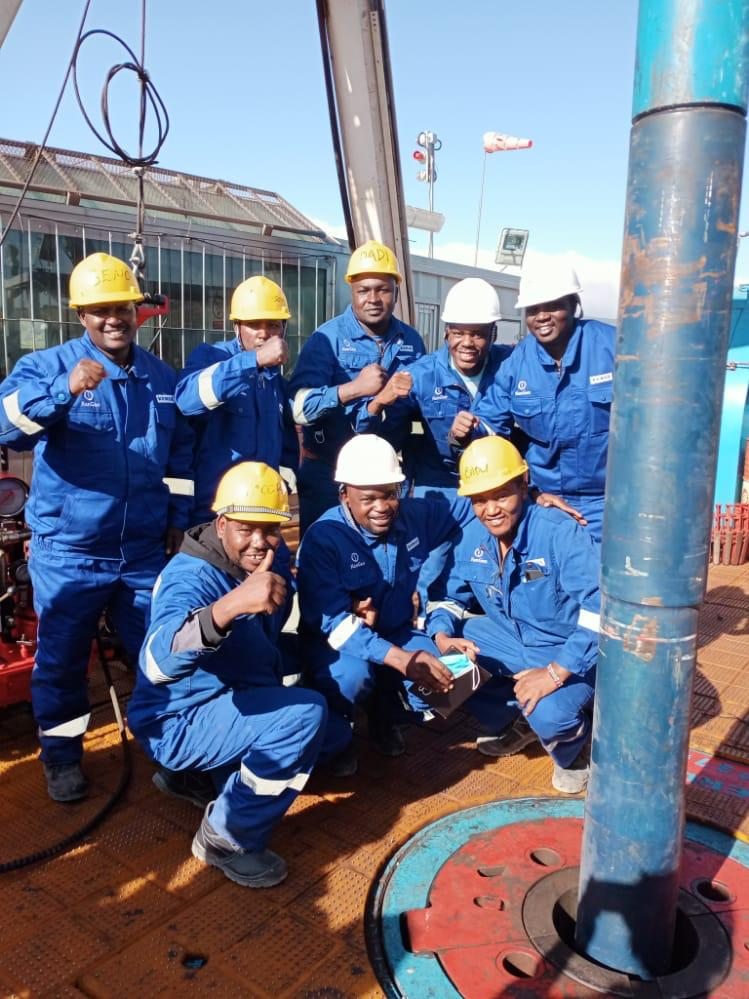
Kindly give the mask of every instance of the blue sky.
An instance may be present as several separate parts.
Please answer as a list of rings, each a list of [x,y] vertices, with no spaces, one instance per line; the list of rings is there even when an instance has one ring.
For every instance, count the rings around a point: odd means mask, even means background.
[[[422,128],[435,130],[442,140],[434,207],[447,216],[444,230],[436,237],[435,254],[472,262],[485,130],[494,130],[532,138],[532,150],[492,154],[487,163],[480,262],[492,262],[500,228],[506,225],[529,228],[532,252],[575,255],[585,284],[612,298],[620,257],[629,136],[637,4],[632,0],[512,0],[431,0],[386,0],[407,203],[426,207],[427,187],[416,180],[415,137]],[[276,190],[307,215],[333,229],[342,221],[328,126],[314,0],[150,0],[146,64],[170,111],[172,128],[160,161],[166,167]],[[82,0],[25,0],[0,55],[0,90],[4,95],[1,133],[5,137],[38,141],[42,135],[68,60],[83,5]],[[105,27],[122,35],[138,52],[141,4],[136,0],[93,0],[87,27]],[[52,145],[103,153],[68,93],[49,141]],[[94,111],[106,69],[123,58],[113,43],[94,40],[81,59],[82,88]],[[115,120],[124,139],[134,136],[135,86],[124,82],[115,86]],[[414,252],[425,249],[425,235],[412,231]],[[749,249],[743,250],[738,273],[749,274]]]

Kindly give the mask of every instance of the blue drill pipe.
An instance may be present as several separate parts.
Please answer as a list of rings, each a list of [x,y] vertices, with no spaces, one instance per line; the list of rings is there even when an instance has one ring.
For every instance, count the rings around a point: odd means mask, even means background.
[[[705,588],[720,413],[728,340],[745,133],[749,55],[749,0],[641,0],[619,311],[619,324],[603,542],[601,635],[593,732],[591,775],[586,804],[576,936],[577,948],[605,966],[649,980],[669,971],[673,949],[684,817],[684,790],[698,611]]]

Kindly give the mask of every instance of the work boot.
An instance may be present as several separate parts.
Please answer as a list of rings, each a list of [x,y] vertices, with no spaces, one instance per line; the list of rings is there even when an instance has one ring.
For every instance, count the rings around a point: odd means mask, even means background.
[[[556,790],[566,794],[576,794],[586,790],[589,776],[589,765],[590,753],[588,744],[583,749],[576,759],[566,768],[562,768],[555,760],[552,777],[552,785]]]
[[[86,797],[88,787],[86,779],[83,774],[79,762],[73,763],[51,764],[43,763],[43,767],[49,796],[53,800],[59,802],[68,802],[78,800]]]
[[[216,791],[212,781],[207,775],[195,770],[173,771],[160,767],[152,777],[152,782],[164,794],[187,801],[204,811],[208,804],[216,798]]]
[[[209,805],[192,842],[192,854],[200,860],[221,870],[227,878],[243,886],[255,888],[265,888],[274,886],[284,881],[288,873],[286,865],[282,858],[271,850],[248,851],[236,846],[216,833],[211,826],[209,820],[212,805]]]
[[[322,765],[322,769],[333,777],[342,778],[350,777],[355,775],[358,769],[358,759],[355,745],[352,741],[341,753]]]
[[[404,754],[406,749],[405,739],[399,726],[376,714],[370,712],[368,719],[369,738],[377,752],[386,757],[397,757]]]
[[[527,746],[537,740],[537,736],[530,727],[527,721],[522,715],[518,715],[514,720],[499,733],[479,735],[477,739],[477,750],[484,755],[497,758],[511,756],[520,752]]]

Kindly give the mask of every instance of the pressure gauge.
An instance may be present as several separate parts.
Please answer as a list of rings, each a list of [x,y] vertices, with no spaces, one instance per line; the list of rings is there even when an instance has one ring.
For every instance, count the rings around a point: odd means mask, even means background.
[[[28,488],[22,480],[16,477],[8,475],[0,475],[0,518],[9,518],[19,516],[25,507],[28,496]]]

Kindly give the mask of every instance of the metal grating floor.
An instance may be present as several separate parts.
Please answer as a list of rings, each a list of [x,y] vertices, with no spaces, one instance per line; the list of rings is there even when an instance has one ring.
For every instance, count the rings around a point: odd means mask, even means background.
[[[150,782],[152,766],[133,743],[133,777],[125,802],[74,852],[2,878],[3,918],[0,939],[0,995],[48,998],[188,995],[269,999],[372,999],[383,996],[366,957],[362,924],[365,899],[373,877],[388,856],[417,829],[438,816],[470,804],[519,795],[551,795],[551,763],[537,746],[514,758],[494,761],[475,753],[473,724],[462,715],[429,729],[407,731],[407,756],[391,761],[373,754],[360,734],[360,774],[347,781],[315,776],[278,829],[272,844],[289,862],[290,878],[276,889],[255,892],[240,888],[192,858],[189,845],[200,816],[198,810],[160,795]],[[687,804],[689,815],[749,837],[749,772],[711,757],[749,764],[749,565],[741,567],[712,566],[700,633],[699,666],[695,689]],[[0,711],[0,861],[36,850],[74,830],[105,801],[120,776],[120,747],[108,702],[96,710],[86,745],[85,767],[92,782],[92,798],[78,805],[55,805],[46,798],[29,709],[22,705]],[[94,677],[92,701],[105,701],[101,678]],[[126,692],[130,678],[123,674],[117,684]]]

